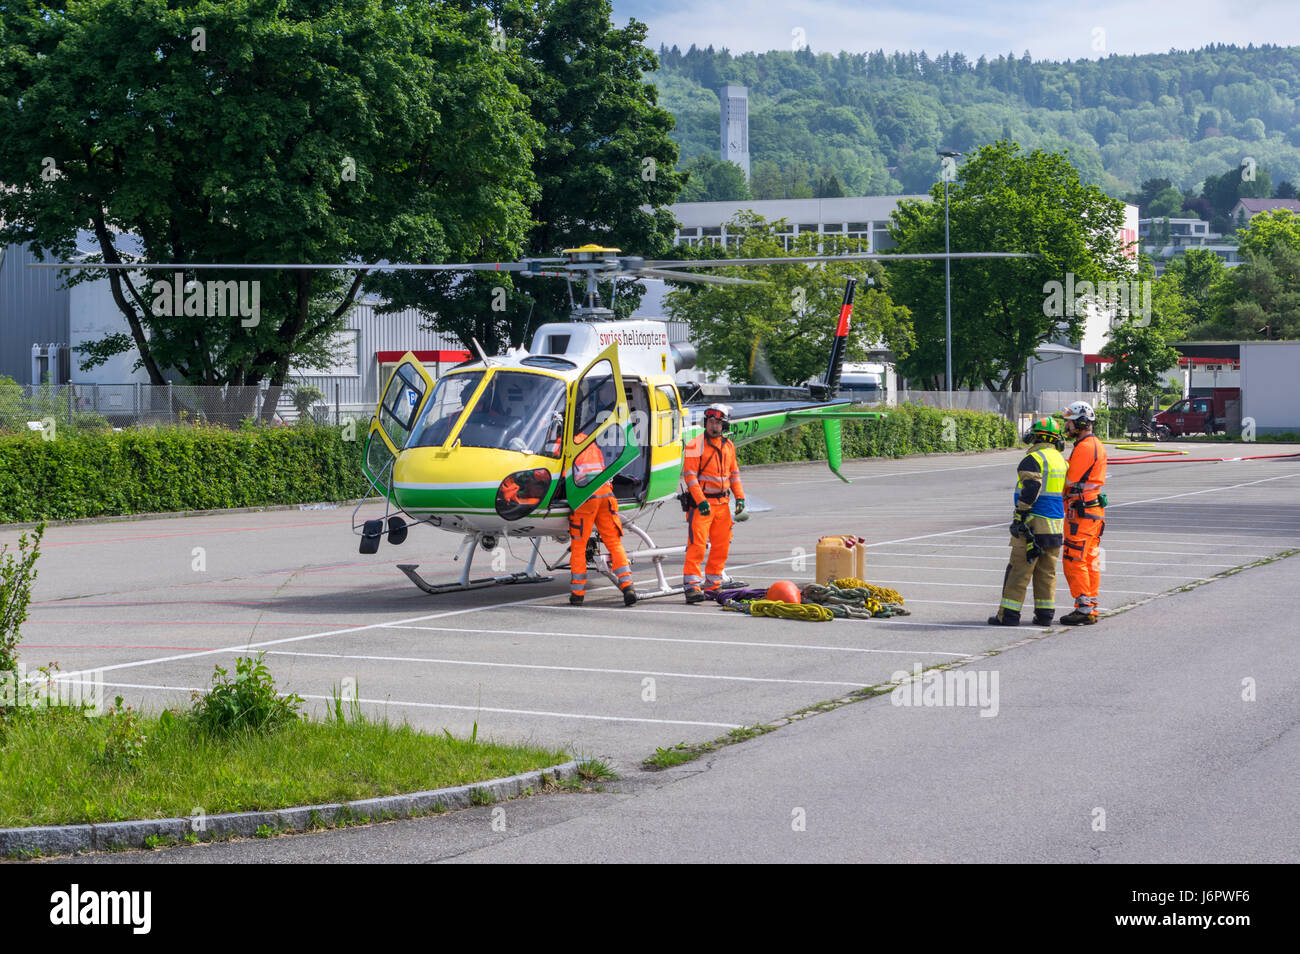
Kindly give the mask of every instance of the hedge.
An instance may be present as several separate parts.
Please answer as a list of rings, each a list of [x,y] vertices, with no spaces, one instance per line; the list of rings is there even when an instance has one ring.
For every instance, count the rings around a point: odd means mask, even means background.
[[[364,494],[366,484],[359,470],[364,440],[344,442],[339,428],[318,426],[229,430],[217,427],[182,426],[95,433],[59,431],[56,439],[46,441],[38,434],[0,435],[0,523],[140,513],[212,509],[350,499]]]
[[[1015,424],[994,413],[939,409],[915,405],[901,405],[887,410],[883,420],[844,420],[842,446],[845,459],[865,457],[899,457],[911,454],[984,450],[1010,447],[1019,443]],[[737,453],[739,464],[753,464],[826,459],[826,448],[822,423],[812,423],[739,448]]]
[[[0,435],[0,523],[317,502],[355,498],[369,491],[360,470],[365,440],[343,441],[340,428],[300,424],[294,427],[229,430],[220,427],[176,426],[101,433],[60,430],[56,439],[47,442],[38,434]],[[844,421],[844,458],[900,456],[917,453],[980,450],[1013,446],[1016,442],[1015,425],[995,414],[906,406],[890,409],[885,419]],[[742,464],[826,459],[822,424],[812,423],[739,449]]]

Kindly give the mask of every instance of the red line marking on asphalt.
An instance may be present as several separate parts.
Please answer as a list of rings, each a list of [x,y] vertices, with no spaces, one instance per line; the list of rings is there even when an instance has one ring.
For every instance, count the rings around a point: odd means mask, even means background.
[[[258,627],[273,626],[320,626],[322,621],[269,621],[260,619],[255,621],[178,621],[132,620],[95,620],[92,625],[185,626],[254,626]],[[87,626],[88,620],[42,620],[28,619],[24,625],[68,625]],[[353,626],[365,626],[373,624],[365,623],[340,622],[332,625]]]
[[[276,529],[296,529],[307,527],[336,525],[345,522],[340,519],[324,521],[314,521],[286,524],[271,524],[256,526],[216,529],[193,529],[173,533],[151,534],[112,538],[104,538],[42,543],[43,548],[70,546],[80,546],[107,543],[130,542],[142,540],[235,533]]]
[[[21,646],[24,650],[40,648],[47,649],[107,649],[111,650],[126,649],[194,650],[209,650],[215,647],[206,647],[118,644],[35,644],[25,643]]]

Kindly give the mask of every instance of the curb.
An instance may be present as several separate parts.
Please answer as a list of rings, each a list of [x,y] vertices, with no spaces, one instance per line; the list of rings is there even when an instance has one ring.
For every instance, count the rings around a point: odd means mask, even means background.
[[[200,841],[235,837],[256,838],[259,829],[280,832],[301,832],[318,825],[331,826],[412,817],[429,813],[467,808],[512,798],[548,783],[577,776],[579,761],[573,761],[504,778],[422,792],[276,810],[230,813],[207,816],[85,824],[0,829],[0,858],[65,855],[81,852],[144,848],[149,837],[180,845],[188,833],[197,834]]]

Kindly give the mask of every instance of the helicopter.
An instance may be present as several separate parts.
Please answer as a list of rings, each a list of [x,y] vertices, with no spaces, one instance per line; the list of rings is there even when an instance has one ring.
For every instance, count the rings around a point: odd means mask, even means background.
[[[409,350],[390,373],[368,427],[362,470],[372,490],[385,500],[385,516],[357,523],[358,504],[351,523],[362,554],[377,554],[381,542],[403,545],[412,526],[423,524],[464,535],[456,560],[465,559],[457,582],[436,584],[423,579],[418,564],[397,564],[412,583],[428,594],[551,580],[537,569],[553,570],[567,563],[568,548],[552,563],[540,556],[542,541],[569,539],[569,515],[607,483],[612,484],[622,524],[644,544],[627,552],[631,563],[652,562],[658,588],[641,594],[647,598],[681,592],[664,574],[664,559],[683,555],[685,546],[657,547],[644,525],[667,504],[677,505],[687,443],[703,431],[704,405],[730,399],[728,434],[737,447],[810,422],[822,422],[831,471],[842,480],[841,421],[884,416],[879,412],[850,410],[850,401],[835,398],[847,347],[857,279],[848,278],[823,383],[800,387],[700,386],[684,399],[674,374],[694,366],[694,348],[671,345],[664,320],[618,318],[600,302],[599,281],[627,277],[726,285],[762,284],[747,279],[680,271],[686,269],[803,262],[1024,257],[1024,253],[855,254],[744,259],[651,261],[590,244],[563,250],[563,257],[491,263],[278,265],[97,263],[53,265],[62,268],[390,270],[507,271],[526,277],[558,277],[585,282],[585,294],[568,321],[539,325],[528,345],[491,357],[474,341],[477,356],[443,373],[436,381]],[[532,548],[525,571],[472,579],[473,556],[514,537],[528,540]],[[597,474],[579,475],[574,462],[593,446],[605,465]],[[592,566],[613,580],[607,558],[600,552]]]

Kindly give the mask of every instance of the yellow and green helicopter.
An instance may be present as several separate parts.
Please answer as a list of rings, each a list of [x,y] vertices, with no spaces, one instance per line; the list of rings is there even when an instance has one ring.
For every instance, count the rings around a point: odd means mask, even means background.
[[[665,321],[617,319],[601,302],[597,283],[624,277],[712,284],[754,284],[748,280],[681,270],[745,265],[944,258],[1021,257],[1015,253],[860,254],[744,259],[650,261],[618,254],[619,249],[590,245],[564,250],[562,258],[535,258],[509,263],[274,265],[61,264],[53,267],[145,269],[271,269],[508,271],[524,277],[561,277],[586,283],[582,304],[574,308],[571,321],[541,324],[527,347],[489,357],[476,345],[479,355],[434,379],[409,351],[388,377],[369,427],[362,471],[373,489],[387,501],[383,518],[352,522],[363,554],[377,553],[381,542],[404,544],[411,526],[422,524],[465,535],[457,559],[465,557],[458,582],[438,584],[425,581],[415,564],[397,565],[416,586],[431,594],[495,585],[545,581],[537,562],[549,570],[567,561],[567,549],[551,564],[540,555],[543,540],[568,541],[570,514],[606,483],[612,483],[623,524],[644,544],[627,552],[632,563],[651,561],[659,586],[644,598],[680,591],[665,578],[663,560],[684,553],[684,546],[658,548],[643,524],[666,504],[677,507],[686,444],[702,431],[704,406],[725,399],[730,405],[729,435],[737,446],[818,420],[824,427],[830,469],[842,479],[841,421],[879,413],[849,410],[849,402],[835,397],[846,350],[856,279],[848,279],[824,382],[806,387],[698,387],[684,399],[674,375],[694,365],[693,348],[671,345]],[[475,579],[471,575],[476,550],[492,551],[511,538],[528,539],[532,550],[524,571]],[[600,451],[605,468],[584,480],[575,472],[574,461],[592,445]],[[594,565],[613,580],[603,553]]]

